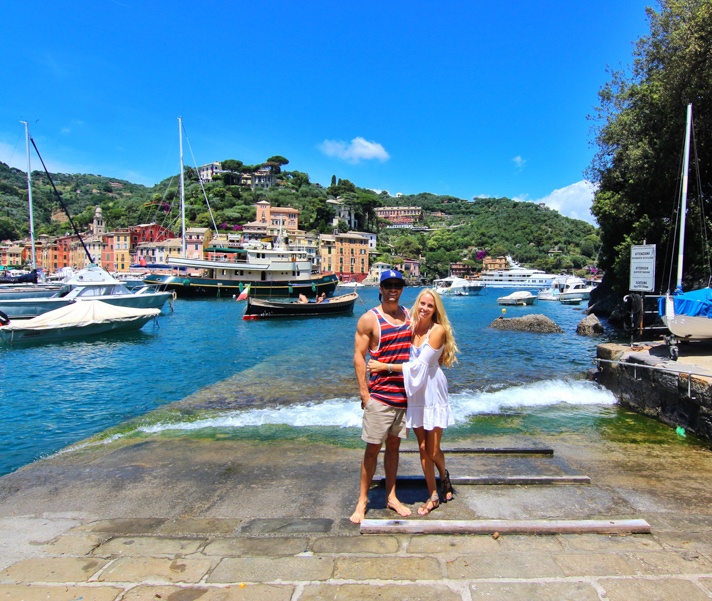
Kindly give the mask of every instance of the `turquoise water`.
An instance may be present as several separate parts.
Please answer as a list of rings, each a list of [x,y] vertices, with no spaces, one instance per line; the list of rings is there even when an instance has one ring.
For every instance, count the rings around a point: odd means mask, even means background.
[[[157,329],[151,323],[139,332],[40,346],[16,347],[0,346],[0,474],[8,473],[30,462],[91,437],[97,442],[116,436],[144,436],[157,433],[174,436],[316,439],[359,446],[361,417],[352,365],[353,339],[357,318],[368,308],[377,304],[377,289],[360,289],[354,315],[321,319],[241,321],[244,304],[229,300],[176,300],[174,312],[160,316]],[[552,318],[566,333],[545,335],[491,330],[488,325],[502,313],[495,299],[507,292],[487,290],[481,296],[444,299],[461,351],[459,364],[447,371],[456,425],[447,436],[464,436],[472,432],[531,432],[573,429],[611,430],[601,423],[621,418],[612,394],[583,378],[594,358],[597,340],[576,335],[575,328],[584,315],[581,307],[564,306],[554,302],[540,302],[531,307],[507,307],[507,317],[539,312]],[[401,300],[409,307],[419,290],[407,287]]]

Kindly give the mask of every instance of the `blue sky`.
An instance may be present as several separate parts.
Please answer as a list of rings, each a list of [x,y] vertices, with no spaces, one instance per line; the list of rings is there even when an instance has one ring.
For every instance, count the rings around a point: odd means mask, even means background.
[[[25,170],[24,119],[50,171],[100,174],[150,186],[178,172],[178,116],[182,117],[188,140],[184,143],[185,163],[192,166],[230,158],[253,164],[279,154],[291,161],[286,168],[306,172],[312,181],[328,185],[333,174],[363,187],[395,193],[429,192],[467,198],[492,196],[544,202],[568,216],[594,221],[589,212],[592,192],[583,175],[594,153],[590,120],[600,87],[609,79],[607,68],[629,67],[635,40],[649,32],[645,5],[658,5],[650,0],[565,0],[349,1],[327,0],[257,2],[97,0],[22,1],[6,5],[0,27],[5,53],[0,70],[0,161]],[[33,155],[33,170],[41,167]]]

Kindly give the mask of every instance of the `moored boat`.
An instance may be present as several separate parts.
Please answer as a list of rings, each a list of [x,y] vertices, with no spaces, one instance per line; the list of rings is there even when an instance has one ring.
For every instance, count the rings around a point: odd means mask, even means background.
[[[466,296],[472,296],[479,295],[485,286],[482,282],[470,280],[456,276],[449,276],[445,278],[433,280],[433,288],[441,295]]]
[[[162,309],[166,302],[173,302],[173,293],[162,291],[146,286],[133,292],[99,266],[92,265],[75,273],[64,283],[62,289],[53,296],[46,298],[12,298],[0,299],[0,310],[11,319],[29,319],[76,302],[100,300],[112,305],[133,308],[153,308]]]
[[[498,305],[517,306],[532,305],[537,297],[529,291],[517,291],[509,295],[497,298]]]
[[[559,300],[562,302],[569,299],[589,300],[591,292],[596,287],[587,283],[583,279],[576,277],[567,278],[564,286],[559,295]]]
[[[679,203],[679,227],[680,235],[678,243],[678,258],[676,284],[675,290],[658,299],[659,314],[663,322],[675,339],[690,341],[712,341],[712,290],[710,286],[683,292],[682,287],[684,263],[685,227],[686,223],[689,159],[692,134],[692,104],[687,106],[686,130],[683,165],[681,177],[683,183]],[[672,357],[677,359],[677,350],[671,350]]]
[[[354,292],[330,298],[320,302],[277,301],[262,299],[248,298],[245,312],[243,316],[243,320],[249,320],[262,318],[285,317],[326,316],[349,314],[353,312],[354,303],[358,298],[358,294]]]
[[[9,343],[43,341],[60,341],[72,338],[80,338],[117,331],[138,330],[161,313],[159,309],[140,309],[114,306],[100,301],[76,303],[47,312],[35,318],[15,322],[11,320],[5,325],[0,326],[0,338]]]

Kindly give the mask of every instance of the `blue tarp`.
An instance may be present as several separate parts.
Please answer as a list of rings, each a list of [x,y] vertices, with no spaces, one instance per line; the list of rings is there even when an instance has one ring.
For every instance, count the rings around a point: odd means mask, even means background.
[[[712,288],[707,287],[702,289],[676,294],[673,297],[675,315],[695,316],[712,318]],[[658,298],[659,312],[661,316],[665,315],[665,297]]]

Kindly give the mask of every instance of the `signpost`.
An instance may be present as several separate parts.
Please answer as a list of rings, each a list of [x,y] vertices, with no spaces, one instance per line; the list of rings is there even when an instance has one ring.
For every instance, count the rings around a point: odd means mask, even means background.
[[[629,290],[636,292],[655,292],[655,267],[656,245],[635,245],[631,247],[630,280]]]

